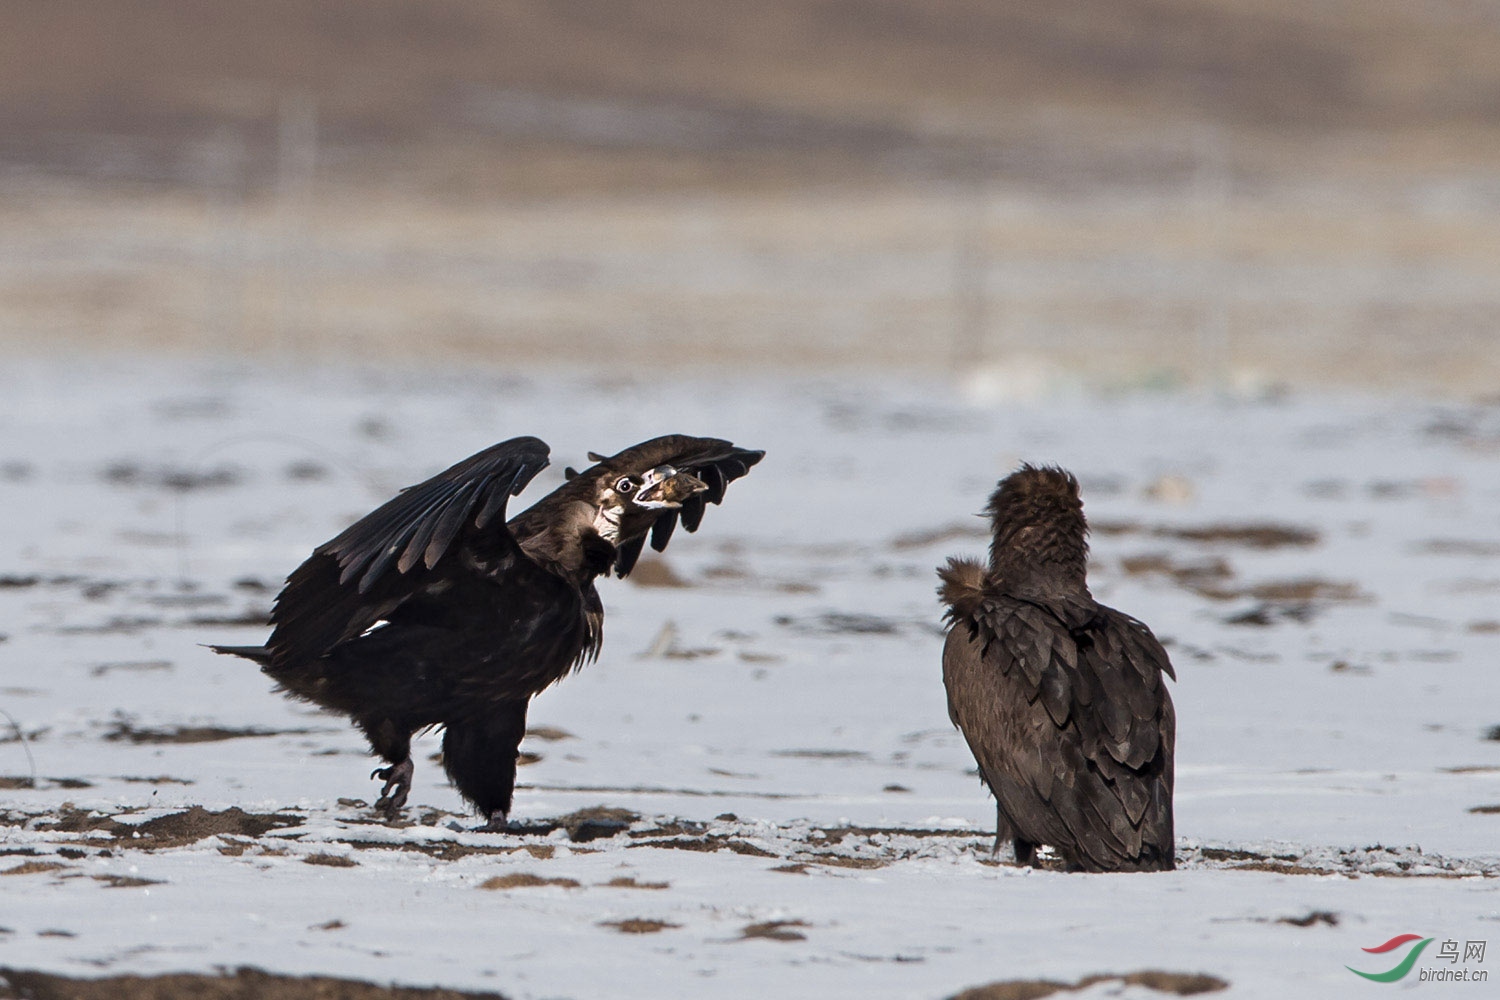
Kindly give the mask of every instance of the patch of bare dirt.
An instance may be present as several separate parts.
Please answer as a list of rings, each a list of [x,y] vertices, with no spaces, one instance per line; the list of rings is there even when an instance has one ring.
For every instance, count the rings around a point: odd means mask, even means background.
[[[0,967],[0,997],[4,1000],[187,1000],[505,1000],[502,994],[468,992],[442,988],[388,986],[324,976],[299,977],[274,974],[251,968],[240,968],[231,973],[211,974],[178,973],[155,976],[116,976],[93,979],[77,979],[48,973]]]
[[[1086,977],[1073,984],[1050,980],[1017,980],[997,982],[965,990],[951,998],[951,1000],[1038,1000],[1061,993],[1081,991],[1102,983],[1117,982],[1122,985],[1135,985],[1165,993],[1184,996],[1220,991],[1230,986],[1227,981],[1205,974],[1180,973],[1157,970],[1145,970],[1122,975],[1095,975]]]
[[[602,884],[603,887],[648,890],[664,890],[669,888],[670,884],[666,882],[640,882],[632,877],[616,877]]]
[[[1235,545],[1255,549],[1271,549],[1287,547],[1306,547],[1318,543],[1321,536],[1317,531],[1309,528],[1267,522],[1219,523],[1195,527],[1158,525],[1149,526],[1136,522],[1110,521],[1096,521],[1091,524],[1091,530],[1094,534],[1106,536],[1131,535],[1145,535],[1205,544]]]
[[[59,788],[64,789],[84,789],[94,787],[92,783],[82,779],[72,778],[33,778],[29,776],[0,776],[0,790],[39,789]]]
[[[333,867],[341,867],[345,868],[358,867],[358,862],[350,857],[320,852],[309,855],[302,859],[305,864]]]
[[[687,588],[690,584],[676,573],[665,560],[657,558],[642,561],[631,572],[627,579],[638,586],[650,588]]]
[[[777,857],[774,853],[737,838],[726,836],[706,836],[697,838],[687,837],[677,837],[641,840],[631,843],[631,847],[653,847],[711,853],[726,849],[738,854],[757,857]]]
[[[911,532],[896,536],[891,542],[891,547],[899,551],[927,547],[946,542],[984,540],[989,538],[991,533],[986,522],[976,519],[972,524],[956,523],[937,528]]]
[[[101,833],[129,843],[133,847],[150,850],[185,846],[213,836],[232,836],[257,838],[275,829],[298,826],[305,822],[305,817],[288,813],[263,814],[247,813],[237,807],[214,813],[195,805],[186,811],[162,816],[137,824],[121,822],[115,816],[81,809],[64,808],[56,814],[39,817],[37,824],[40,829],[72,833]]]
[[[572,734],[558,727],[546,726],[529,727],[525,732],[525,738],[538,739],[550,742],[562,741],[577,738]]]
[[[1218,599],[1235,574],[1228,562],[1221,558],[1180,562],[1165,554],[1155,553],[1121,558],[1121,569],[1125,574],[1133,576],[1159,576],[1168,578],[1193,593]]]
[[[806,939],[806,935],[795,929],[810,926],[803,920],[777,920],[749,924],[741,930],[741,940],[752,939],[762,939],[780,941],[798,941]]]
[[[565,888],[579,888],[582,884],[572,878],[550,878],[528,873],[512,873],[493,877],[480,884],[479,888],[489,890],[508,890],[512,889],[548,886],[557,886]]]
[[[634,934],[643,934],[656,933],[663,930],[680,928],[680,924],[655,919],[632,918],[615,921],[601,921],[601,926],[612,927],[623,933]]]
[[[258,727],[232,728],[213,726],[183,726],[156,728],[138,727],[125,718],[117,718],[112,727],[102,736],[106,741],[139,744],[187,744],[213,742],[252,737],[263,737],[289,735],[305,735],[315,732],[309,729],[295,729],[277,730]]]
[[[1178,852],[1179,868],[1200,866],[1269,872],[1278,874],[1325,876],[1335,874],[1356,877],[1367,875],[1377,877],[1448,878],[1500,878],[1500,866],[1488,861],[1471,861],[1426,854],[1416,847],[1389,847],[1379,844],[1362,848],[1317,848],[1292,850],[1270,854],[1255,850],[1206,846]]]
[[[0,870],[0,876],[12,876],[40,874],[63,870],[68,866],[57,862],[37,861],[29,861],[8,869]]]

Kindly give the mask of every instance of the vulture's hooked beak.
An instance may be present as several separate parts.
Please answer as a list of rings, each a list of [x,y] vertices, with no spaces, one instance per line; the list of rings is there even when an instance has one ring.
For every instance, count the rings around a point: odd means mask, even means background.
[[[668,464],[651,470],[644,476],[644,483],[633,499],[638,506],[655,509],[676,509],[692,496],[708,489],[707,484],[689,472],[677,470]]]

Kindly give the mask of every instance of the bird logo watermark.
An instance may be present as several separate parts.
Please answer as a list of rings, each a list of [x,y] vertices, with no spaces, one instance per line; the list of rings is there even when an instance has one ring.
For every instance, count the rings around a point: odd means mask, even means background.
[[[1461,951],[1457,939],[1445,939],[1440,944],[1434,960],[1448,963],[1447,967],[1425,968],[1419,969],[1418,980],[1424,982],[1434,981],[1479,982],[1487,981],[1487,970],[1467,967],[1472,960],[1476,965],[1483,963],[1487,942],[1482,940],[1465,940]],[[1366,953],[1380,955],[1393,955],[1403,948],[1407,948],[1405,955],[1391,969],[1381,972],[1367,972],[1346,965],[1347,970],[1374,982],[1389,983],[1401,980],[1410,974],[1424,951],[1435,939],[1412,933],[1396,935],[1379,946],[1361,949]],[[1460,955],[1464,968],[1455,968],[1460,962]]]

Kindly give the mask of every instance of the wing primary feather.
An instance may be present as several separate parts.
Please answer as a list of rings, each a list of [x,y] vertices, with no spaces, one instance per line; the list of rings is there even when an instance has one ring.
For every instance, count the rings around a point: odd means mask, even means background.
[[[680,515],[683,527],[690,533],[695,532],[700,525],[705,509],[705,505],[702,495],[695,495],[684,502],[680,510]]]
[[[430,569],[446,548],[446,543],[437,546],[438,529],[450,516],[453,510],[458,509],[461,518],[463,511],[470,506],[470,498],[483,490],[483,483],[472,486],[465,485],[428,509],[411,527],[409,540],[397,564],[398,572],[405,574],[420,560]]]
[[[720,504],[725,495],[726,481],[724,474],[717,465],[709,465],[698,471],[699,478],[708,486],[707,497],[708,501],[714,504]]]
[[[650,543],[653,550],[659,552],[664,551],[675,529],[678,519],[677,511],[671,511],[658,517],[652,527]]]
[[[468,503],[452,503],[434,523],[429,540],[423,553],[423,562],[427,569],[433,568],[452,543],[462,528],[469,507]]]
[[[627,576],[635,566],[646,542],[646,535],[641,535],[622,544],[618,549],[615,567],[616,575],[621,578]]]

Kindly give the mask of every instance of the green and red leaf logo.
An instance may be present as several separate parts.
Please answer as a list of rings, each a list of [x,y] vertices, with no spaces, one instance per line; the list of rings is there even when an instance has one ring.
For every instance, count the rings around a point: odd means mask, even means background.
[[[1371,954],[1387,954],[1413,942],[1417,942],[1407,953],[1396,966],[1385,972],[1377,973],[1365,972],[1346,965],[1350,972],[1372,981],[1387,983],[1402,979],[1411,971],[1421,953],[1431,942],[1433,938],[1423,938],[1417,934],[1408,933],[1399,935],[1380,945],[1362,950]]]

